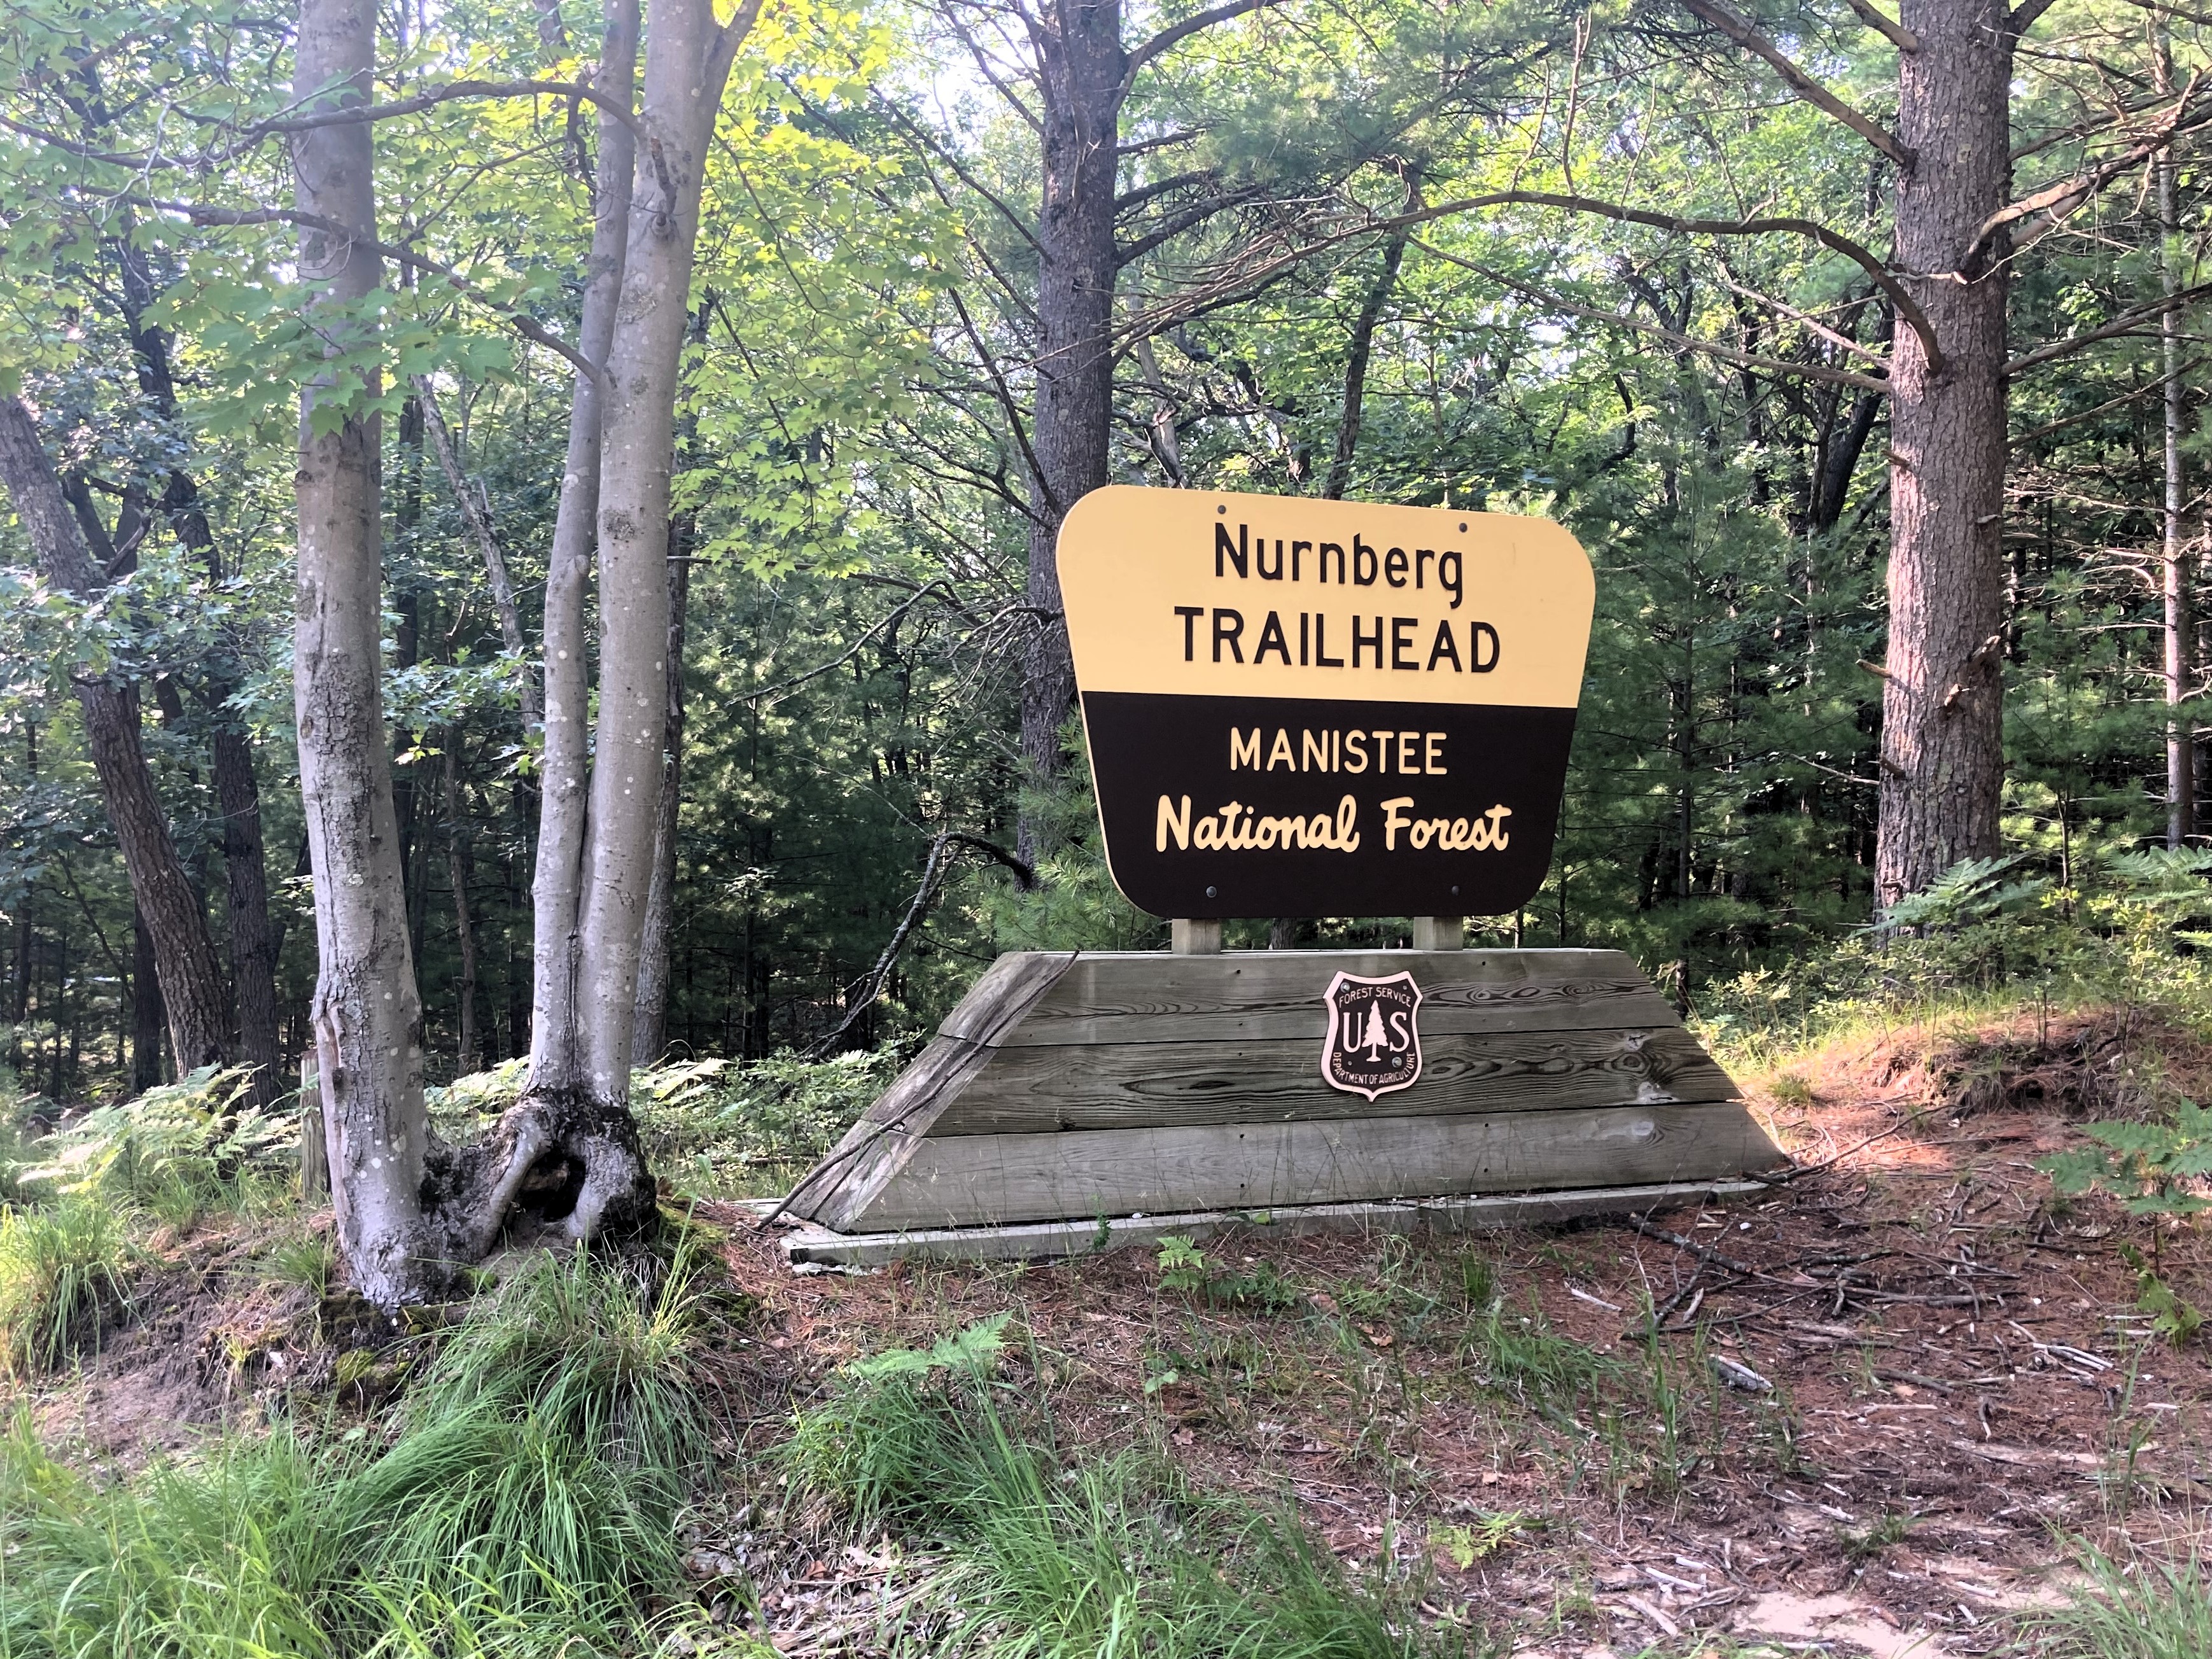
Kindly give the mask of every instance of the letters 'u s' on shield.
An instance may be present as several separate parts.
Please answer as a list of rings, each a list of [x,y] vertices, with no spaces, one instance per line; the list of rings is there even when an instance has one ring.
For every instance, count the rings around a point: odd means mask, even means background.
[[[1115,884],[1134,904],[1156,915],[1196,918],[1503,914],[1522,905],[1540,884],[1551,857],[1595,600],[1589,559],[1565,528],[1539,517],[1111,485],[1085,495],[1066,516],[1058,545],[1059,570],[1108,860]]]

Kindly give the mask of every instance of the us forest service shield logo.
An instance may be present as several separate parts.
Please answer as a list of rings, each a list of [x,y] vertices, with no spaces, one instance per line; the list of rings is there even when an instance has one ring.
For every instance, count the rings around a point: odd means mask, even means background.
[[[1376,979],[1339,971],[1323,995],[1330,1017],[1322,1062],[1323,1079],[1334,1088],[1374,1100],[1380,1095],[1409,1087],[1419,1079],[1423,1064],[1418,1031],[1418,1013],[1423,994],[1408,971]]]

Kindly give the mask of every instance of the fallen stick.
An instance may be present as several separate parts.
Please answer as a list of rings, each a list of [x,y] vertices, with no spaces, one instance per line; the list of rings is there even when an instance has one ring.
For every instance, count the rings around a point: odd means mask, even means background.
[[[1716,1352],[1708,1357],[1726,1385],[1741,1391],[1754,1393],[1770,1393],[1774,1386],[1771,1381],[1749,1367]]]
[[[1638,1231],[1684,1250],[1706,1261],[1737,1274],[1758,1278],[1768,1277],[1759,1269],[1722,1255],[1684,1236],[1657,1226],[1638,1214],[1627,1217],[1629,1224]]]

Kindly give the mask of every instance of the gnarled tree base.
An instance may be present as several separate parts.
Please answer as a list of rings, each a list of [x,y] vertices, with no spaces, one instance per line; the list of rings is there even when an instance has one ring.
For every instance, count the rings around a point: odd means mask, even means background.
[[[596,1101],[581,1090],[534,1091],[509,1109],[489,1135],[466,1146],[434,1145],[427,1160],[422,1202],[433,1234],[442,1240],[453,1267],[481,1261],[503,1242],[582,1241],[643,1232],[657,1221],[657,1191],[632,1119],[625,1108]]]

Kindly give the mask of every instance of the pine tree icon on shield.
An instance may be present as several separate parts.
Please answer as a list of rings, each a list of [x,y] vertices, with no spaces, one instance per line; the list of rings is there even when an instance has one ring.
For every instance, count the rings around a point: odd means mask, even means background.
[[[1371,1102],[1380,1095],[1411,1086],[1420,1076],[1422,1060],[1418,1029],[1418,1013],[1423,994],[1409,971],[1382,977],[1357,975],[1339,971],[1323,994],[1330,1016],[1322,1061],[1323,1079],[1335,1090],[1360,1094]]]

